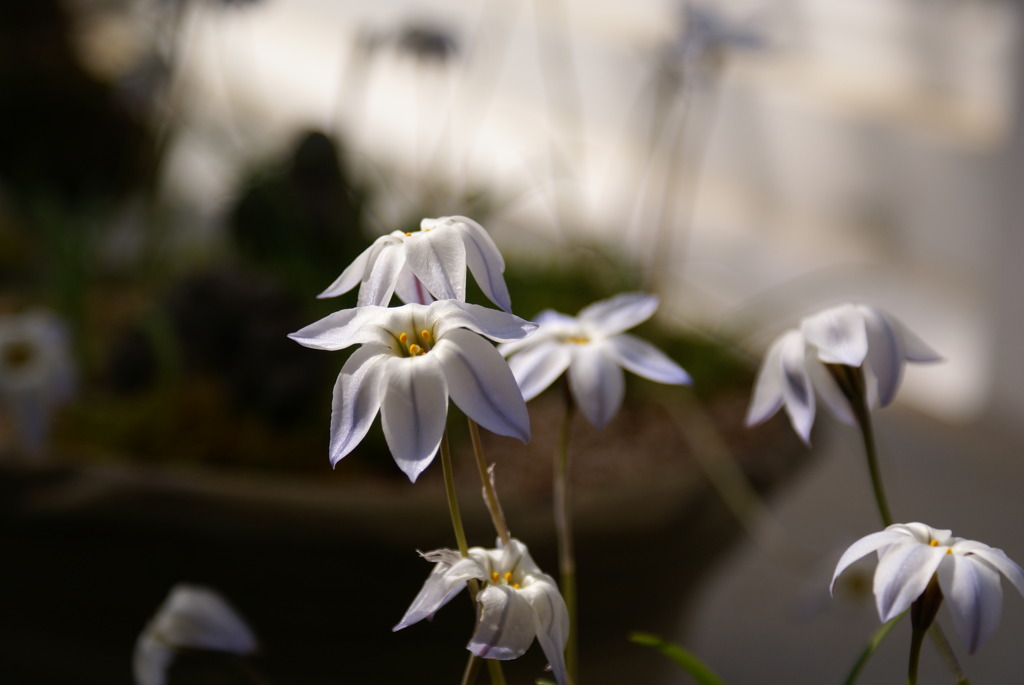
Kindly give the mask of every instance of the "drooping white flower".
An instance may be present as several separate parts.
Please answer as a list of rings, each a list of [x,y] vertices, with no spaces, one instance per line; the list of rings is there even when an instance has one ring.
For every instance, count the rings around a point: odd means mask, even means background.
[[[379,410],[386,441],[399,467],[414,481],[435,457],[445,429],[449,397],[470,418],[493,433],[529,441],[529,421],[525,404],[508,365],[495,348],[481,336],[497,341],[518,340],[536,327],[512,314],[453,300],[439,300],[428,305],[410,304],[392,308],[368,306],[339,311],[288,336],[303,345],[314,349],[335,350],[361,345],[346,361],[335,385],[332,408],[330,458],[334,466],[363,439]]]
[[[832,579],[833,589],[837,578],[849,565],[872,552],[877,552],[879,559],[873,586],[880,620],[886,622],[907,609],[924,591],[935,573],[943,596],[949,602],[955,627],[971,654],[992,634],[998,624],[1002,609],[1001,573],[1024,595],[1024,571],[1002,551],[982,543],[951,536],[951,531],[935,529],[921,523],[889,525],[885,530],[865,536],[849,547],[839,560]]]
[[[14,418],[21,446],[26,452],[36,454],[42,452],[48,439],[51,413],[56,405],[70,398],[74,385],[74,368],[69,337],[63,322],[52,314],[41,310],[0,317],[0,400]]]
[[[505,660],[515,659],[525,653],[535,638],[539,641],[559,685],[566,685],[567,681],[564,653],[569,631],[569,620],[567,608],[553,578],[541,571],[522,542],[513,538],[508,546],[489,549],[475,547],[468,549],[468,557],[461,557],[455,550],[441,549],[421,555],[436,564],[429,577],[403,617],[393,630],[397,631],[433,615],[459,593],[471,578],[482,582],[481,589],[475,600],[479,605],[476,629],[466,648],[478,657]]]
[[[208,588],[184,584],[177,584],[140,635],[136,643],[133,660],[133,671],[137,685],[165,685],[168,668],[180,650],[201,650],[249,656],[258,650],[257,640],[249,627],[233,608],[217,593]]]
[[[509,364],[526,400],[532,400],[567,370],[572,396],[586,418],[596,427],[601,428],[616,414],[622,404],[625,388],[623,368],[652,381],[673,384],[689,384],[690,376],[663,353],[646,341],[624,332],[650,318],[659,304],[657,296],[638,293],[627,293],[588,305],[575,318],[548,309],[536,317],[537,330],[524,340],[498,346],[502,353],[509,358]]]
[[[829,365],[862,369],[865,385],[864,390],[869,407],[886,406],[892,401],[901,382],[906,362],[932,362],[941,360],[940,356],[893,317],[875,308],[863,305],[846,304],[830,308],[802,320],[799,329],[788,330],[772,344],[759,371],[746,419],[748,427],[763,422],[784,407],[795,430],[804,442],[808,443],[816,409],[815,390],[838,419],[851,425],[857,424],[850,403],[829,371]]]
[[[340,295],[359,285],[358,305],[388,305],[394,293],[405,303],[427,303],[433,300],[452,299],[466,301],[466,269],[471,272],[486,297],[507,312],[511,310],[511,299],[503,277],[504,261],[494,242],[480,224],[464,216],[422,219],[420,230],[415,232],[395,231],[379,238],[353,261],[334,282],[318,297],[325,298]]]

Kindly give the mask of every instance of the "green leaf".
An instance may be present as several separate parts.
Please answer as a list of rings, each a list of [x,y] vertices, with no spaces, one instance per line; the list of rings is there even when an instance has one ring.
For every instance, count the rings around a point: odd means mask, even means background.
[[[676,645],[667,642],[661,638],[651,634],[639,632],[634,632],[628,637],[632,642],[652,647],[674,662],[690,675],[700,685],[724,685],[723,681],[711,671],[711,669],[690,652]]]

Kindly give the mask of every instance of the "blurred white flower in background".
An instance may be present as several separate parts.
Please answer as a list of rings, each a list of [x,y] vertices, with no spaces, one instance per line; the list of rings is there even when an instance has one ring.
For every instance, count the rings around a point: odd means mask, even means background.
[[[242,618],[219,594],[208,588],[179,583],[172,590],[153,618],[140,635],[136,643],[133,661],[133,671],[137,685],[162,685],[166,683],[167,673],[178,652],[199,650],[246,656],[257,652],[258,645],[254,634]]]
[[[894,399],[907,362],[940,362],[941,357],[896,319],[877,309],[866,305],[843,304],[802,319],[799,330],[792,329],[780,336],[769,348],[759,372],[746,420],[748,426],[762,423],[784,407],[797,434],[807,444],[816,412],[815,391],[819,394],[836,417],[847,424],[856,425],[856,419],[848,398],[838,384],[832,372],[836,366],[860,369],[863,373],[864,391],[868,407],[886,406]]]
[[[498,348],[505,355],[527,402],[537,396],[566,371],[573,399],[591,424],[600,429],[619,411],[626,390],[623,368],[657,383],[688,384],[691,378],[681,367],[649,343],[625,332],[650,318],[660,303],[656,296],[639,293],[626,293],[591,304],[572,317],[550,310],[542,311],[536,318],[537,330],[523,340],[503,344]]]
[[[23,313],[0,316],[0,402],[13,419],[17,444],[26,453],[38,455],[46,449],[50,431],[51,417],[54,408],[71,397],[75,383],[75,373],[69,336],[64,322],[53,314],[42,310],[34,310]]]

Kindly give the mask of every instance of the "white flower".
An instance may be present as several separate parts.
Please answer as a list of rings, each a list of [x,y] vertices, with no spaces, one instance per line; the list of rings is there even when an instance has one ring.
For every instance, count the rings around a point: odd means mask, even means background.
[[[27,313],[0,317],[0,399],[13,414],[23,448],[30,453],[38,453],[44,449],[48,436],[51,412],[54,406],[70,398],[74,384],[74,368],[68,336],[63,322],[48,312],[36,310]]]
[[[325,298],[340,295],[359,285],[358,305],[388,305],[394,293],[405,303],[426,303],[433,300],[454,299],[465,302],[467,266],[487,298],[507,312],[511,310],[510,296],[503,277],[504,261],[493,241],[481,225],[465,216],[422,219],[420,232],[395,231],[379,238],[353,261],[336,280],[318,297]]]
[[[994,631],[1000,618],[1002,594],[1000,574],[1004,576],[1024,595],[1024,571],[1002,551],[981,543],[951,536],[951,531],[934,529],[922,523],[889,525],[885,530],[865,536],[849,547],[839,560],[832,581],[833,589],[837,578],[850,564],[872,552],[878,552],[879,560],[874,579],[874,590],[880,620],[886,622],[907,609],[924,591],[932,577],[936,572],[943,597],[949,602],[955,627],[971,654]]]
[[[205,587],[180,584],[175,586],[137,640],[133,660],[133,671],[137,685],[164,685],[168,669],[177,651],[193,649],[247,655],[254,653],[258,648],[256,638],[244,621],[220,595]]]
[[[516,340],[526,335],[535,326],[511,314],[453,300],[439,300],[428,305],[410,304],[393,308],[367,306],[339,311],[289,336],[304,346],[331,351],[362,344],[346,361],[335,385],[332,411],[330,457],[334,466],[363,439],[379,410],[387,443],[399,467],[414,481],[435,457],[445,429],[449,396],[467,416],[494,433],[529,440],[529,421],[526,406],[506,361],[481,335],[496,341]]]
[[[637,293],[627,293],[594,303],[581,310],[575,318],[550,310],[543,311],[536,319],[538,329],[524,340],[498,346],[506,357],[527,402],[537,396],[568,369],[568,379],[574,401],[589,421],[600,429],[616,414],[622,403],[625,387],[623,368],[643,377],[661,383],[688,384],[690,376],[667,356],[645,341],[624,332],[650,318],[658,306],[658,297]]]
[[[421,555],[436,565],[422,588],[399,623],[394,627],[396,631],[432,616],[462,590],[468,579],[482,580],[482,588],[475,598],[479,606],[476,629],[466,648],[478,657],[505,660],[515,659],[524,654],[536,637],[540,643],[559,685],[567,684],[564,654],[569,628],[568,610],[553,578],[539,569],[523,543],[513,538],[507,547],[494,549],[470,548],[466,558],[452,550],[442,549]]]
[[[803,441],[809,444],[809,437],[815,414],[815,389],[838,419],[851,425],[857,424],[851,405],[826,365],[836,365],[862,369],[868,406],[886,406],[894,399],[907,361],[918,362],[940,361],[941,357],[894,318],[872,307],[845,303],[801,320],[800,328],[787,331],[771,345],[760,369],[746,420],[748,426],[763,422],[784,406],[794,428]]]

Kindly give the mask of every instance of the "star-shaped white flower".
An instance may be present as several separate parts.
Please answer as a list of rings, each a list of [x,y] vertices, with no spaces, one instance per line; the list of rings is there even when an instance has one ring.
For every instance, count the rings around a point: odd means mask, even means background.
[[[837,578],[849,565],[872,552],[878,552],[879,561],[874,578],[874,592],[880,619],[885,622],[906,610],[924,591],[932,577],[936,572],[943,597],[949,602],[955,628],[966,644],[969,653],[973,653],[994,631],[1000,619],[1002,595],[1000,573],[1005,577],[1024,595],[1024,571],[1002,551],[982,543],[951,536],[951,531],[935,529],[921,523],[893,524],[884,530],[863,537],[848,548],[838,562],[832,581],[833,589]]]
[[[476,598],[479,608],[476,629],[466,648],[478,657],[505,660],[515,659],[525,653],[535,638],[539,641],[559,685],[567,685],[564,651],[568,637],[569,621],[567,608],[553,578],[541,571],[522,542],[513,538],[507,546],[494,549],[470,548],[466,558],[452,550],[442,549],[426,553],[421,556],[437,564],[399,623],[394,627],[396,631],[432,616],[460,592],[468,580],[475,579],[482,582],[482,587]]]
[[[429,305],[409,304],[392,308],[368,306],[339,311],[288,336],[308,348],[334,350],[361,345],[346,361],[335,385],[332,406],[330,459],[334,466],[363,439],[379,410],[386,441],[399,467],[414,481],[435,457],[445,429],[449,397],[470,418],[491,432],[528,441],[530,432],[526,406],[507,363],[483,336],[499,342],[518,340],[534,329],[534,325],[508,313],[454,300],[438,300]]]
[[[12,414],[18,429],[21,446],[29,453],[41,453],[45,447],[48,437],[51,413],[54,406],[70,398],[74,385],[74,365],[72,360],[70,340],[64,323],[54,315],[42,310],[35,310],[20,314],[14,314],[0,317],[0,400]]]
[[[395,231],[379,238],[353,261],[343,272],[319,297],[324,298],[340,295],[359,285],[358,305],[388,305],[394,293],[405,303],[426,303],[433,300],[452,299],[466,301],[466,269],[471,272],[486,297],[507,312],[511,310],[511,299],[503,277],[504,261],[494,242],[480,224],[464,216],[422,219],[420,231],[414,232]]]
[[[894,398],[901,381],[906,362],[932,362],[942,360],[939,355],[891,316],[875,308],[863,305],[844,304],[802,319],[799,330],[792,329],[780,336],[770,347],[759,372],[746,420],[748,426],[763,422],[784,407],[796,432],[808,444],[816,409],[815,390],[819,394],[836,417],[847,424],[856,425],[856,420],[850,403],[825,365],[838,365],[862,369],[866,386],[865,391],[869,407],[888,405]]]
[[[572,397],[586,418],[596,427],[601,428],[616,414],[622,404],[625,388],[623,368],[652,381],[673,384],[688,384],[691,378],[682,368],[651,344],[624,332],[650,318],[658,306],[658,297],[639,293],[627,293],[588,305],[575,318],[548,309],[536,317],[538,329],[524,340],[498,346],[506,357],[526,400],[532,400],[567,370]]]
[[[140,635],[136,643],[133,660],[133,668],[136,685],[164,685],[168,670],[177,652],[184,650],[201,650],[241,655],[256,653],[258,646],[255,636],[245,622],[219,594],[205,587],[180,584],[174,587],[168,597]]]

